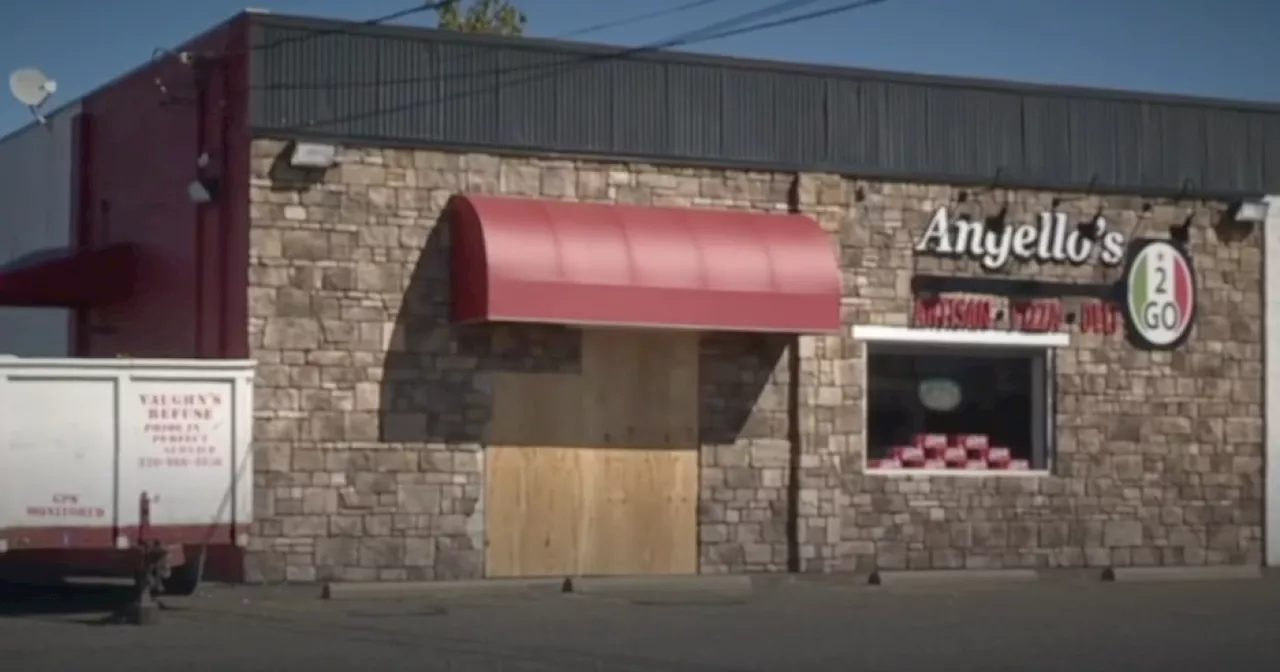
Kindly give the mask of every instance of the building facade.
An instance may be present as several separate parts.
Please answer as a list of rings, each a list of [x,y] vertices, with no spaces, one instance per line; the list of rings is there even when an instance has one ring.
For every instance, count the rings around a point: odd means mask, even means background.
[[[843,278],[838,332],[800,336],[723,332],[698,335],[695,373],[682,382],[697,390],[697,479],[661,486],[665,491],[696,493],[696,571],[868,571],[872,569],[1054,567],[1259,563],[1262,551],[1262,364],[1260,232],[1226,244],[1210,226],[1192,229],[1199,288],[1195,337],[1173,351],[1146,351],[1127,344],[1120,324],[1107,333],[1083,333],[1084,324],[1056,328],[1070,343],[1027,349],[1053,353],[1056,445],[1049,474],[1003,471],[917,475],[909,469],[880,469],[868,432],[868,411],[875,403],[873,344],[854,338],[860,326],[910,327],[918,309],[911,279],[925,272],[970,277],[988,275],[972,260],[926,258],[915,250],[939,206],[955,203],[962,187],[858,180],[831,174],[749,172],[372,147],[352,148],[325,183],[288,190],[266,173],[287,143],[260,140],[255,144],[254,253],[250,266],[253,357],[262,363],[260,388],[266,413],[258,435],[275,486],[260,504],[265,536],[281,538],[280,550],[265,554],[265,574],[300,579],[411,579],[482,577],[497,507],[521,530],[542,529],[542,541],[575,537],[541,518],[533,502],[504,503],[485,487],[503,474],[486,460],[501,386],[519,386],[506,372],[589,374],[583,352],[592,339],[622,338],[590,329],[518,325],[460,335],[449,325],[448,259],[430,245],[460,184],[470,193],[534,199],[804,213],[821,223]],[[1058,198],[1071,198],[1072,222],[1101,208],[1125,237],[1165,233],[1191,214],[1211,222],[1222,207],[1157,205],[1144,214],[1141,199],[1002,189],[976,197],[994,212],[1008,197],[1010,222],[1032,221]],[[1027,263],[1006,270],[1009,278],[1092,282],[1120,274],[1097,264]],[[540,417],[559,417],[553,381],[522,398]],[[686,333],[649,332],[678,348]],[[623,398],[625,382],[615,378],[600,389]],[[595,573],[569,562],[545,573]],[[952,344],[936,343],[932,353],[945,356]],[[556,439],[508,438],[553,446]],[[558,478],[548,491],[573,490]],[[557,563],[549,554],[523,562]],[[667,367],[688,366],[673,354]],[[800,469],[791,478],[798,442]],[[566,514],[573,504],[552,500]],[[522,465],[537,471],[537,456]]]
[[[196,76],[201,94],[185,107],[142,95],[150,70],[123,81],[140,112],[83,101],[98,137],[128,138],[135,119],[164,118],[181,142],[128,160],[174,184],[167,198],[90,175],[99,191],[79,195],[78,250],[127,243],[138,253],[119,296],[70,302],[79,330],[73,355],[249,357],[258,361],[255,530],[250,550],[225,562],[249,580],[439,580],[518,576],[1221,565],[1277,562],[1275,441],[1267,436],[1271,361],[1265,287],[1279,283],[1263,254],[1274,228],[1241,214],[1280,183],[1280,109],[668,55],[599,59],[600,48],[352,26],[246,14],[196,42],[196,73],[165,62],[174,83]],[[299,142],[339,147],[332,167],[293,166]],[[207,205],[182,200],[191,180],[218,187]],[[150,214],[119,224],[122,203]],[[187,225],[159,230],[159,216]]]

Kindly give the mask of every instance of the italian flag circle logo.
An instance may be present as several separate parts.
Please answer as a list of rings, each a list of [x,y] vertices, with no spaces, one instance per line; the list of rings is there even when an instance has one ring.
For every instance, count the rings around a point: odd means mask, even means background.
[[[1127,317],[1133,334],[1151,348],[1174,348],[1183,341],[1190,331],[1196,306],[1196,289],[1194,272],[1187,254],[1180,248],[1167,241],[1159,240],[1141,241],[1131,255],[1126,274],[1127,302]]]

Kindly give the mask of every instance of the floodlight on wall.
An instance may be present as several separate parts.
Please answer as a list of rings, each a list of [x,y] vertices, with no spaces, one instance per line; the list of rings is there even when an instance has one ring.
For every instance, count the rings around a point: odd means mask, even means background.
[[[992,233],[998,236],[1004,232],[1008,216],[1009,208],[1006,203],[1001,209],[994,214],[984,218],[986,228]]]
[[[1099,206],[1094,215],[1087,220],[1078,224],[1077,226],[1080,236],[1088,240],[1096,240],[1102,233],[1106,225],[1104,217],[1104,208]]]
[[[337,146],[329,144],[308,142],[295,142],[292,146],[289,153],[289,165],[294,168],[309,169],[325,169],[333,167],[337,162]]]
[[[219,196],[220,182],[213,158],[208,152],[201,152],[196,159],[196,177],[187,186],[187,194],[190,201],[197,206],[209,204],[217,200]]]
[[[191,202],[196,205],[204,205],[212,202],[217,198],[218,188],[218,184],[216,180],[209,178],[199,178],[191,181],[188,185],[187,190],[188,196]]]
[[[1169,227],[1169,231],[1170,239],[1176,244],[1185,247],[1190,243],[1190,234],[1195,218],[1195,213],[1191,211],[1180,224]]]
[[[1237,223],[1263,223],[1267,217],[1269,209],[1269,205],[1266,201],[1244,200],[1234,203],[1231,207],[1230,212],[1230,216],[1233,221]]]

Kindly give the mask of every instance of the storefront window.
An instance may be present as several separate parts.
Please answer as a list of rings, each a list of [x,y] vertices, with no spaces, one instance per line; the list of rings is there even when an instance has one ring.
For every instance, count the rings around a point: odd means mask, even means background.
[[[1050,376],[1051,351],[1043,348],[967,347],[881,343],[867,343],[868,379],[868,468],[875,470],[907,470],[1026,471],[1048,469],[1052,445]]]

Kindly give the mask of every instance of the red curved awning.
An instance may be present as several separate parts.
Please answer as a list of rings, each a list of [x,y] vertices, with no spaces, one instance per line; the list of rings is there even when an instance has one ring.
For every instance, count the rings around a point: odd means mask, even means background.
[[[21,307],[89,307],[108,304],[128,298],[133,288],[137,258],[136,248],[128,242],[95,248],[79,249],[70,248],[46,250],[27,255],[0,269],[0,306]]]
[[[456,195],[448,204],[452,219],[452,287],[454,320],[462,322],[501,321],[784,332],[829,332],[840,328],[841,281],[831,240],[814,220],[798,215],[578,203],[486,196]]]

